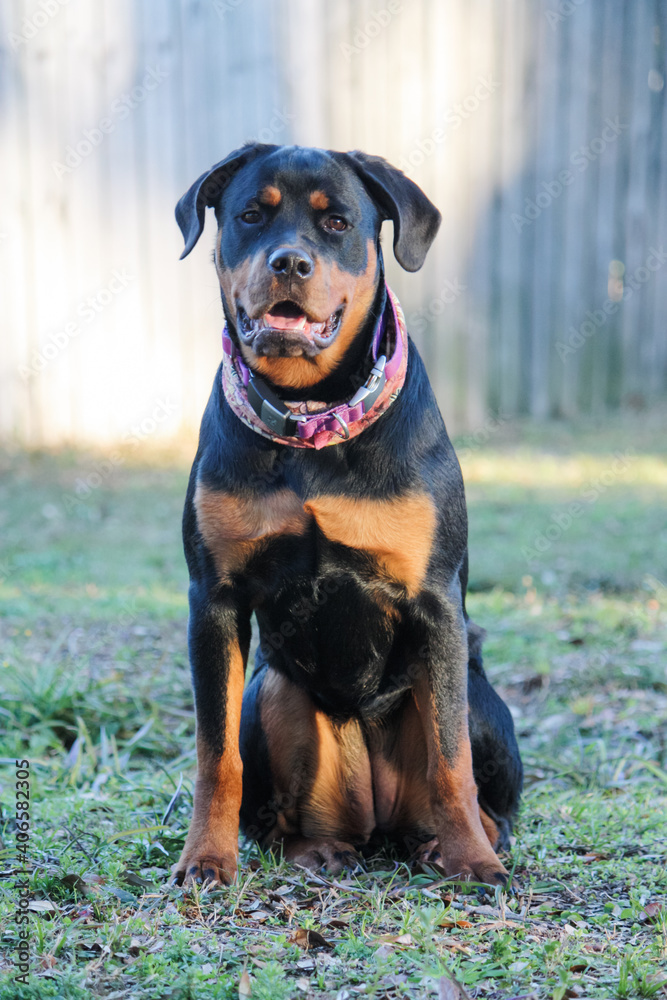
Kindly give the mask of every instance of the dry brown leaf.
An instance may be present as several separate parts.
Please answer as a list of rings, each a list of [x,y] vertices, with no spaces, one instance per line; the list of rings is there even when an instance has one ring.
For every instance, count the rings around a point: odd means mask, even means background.
[[[476,926],[476,932],[480,934],[485,934],[500,929],[504,930],[508,929],[508,925],[500,919],[486,924],[481,924]]]
[[[665,905],[661,902],[653,901],[649,901],[643,908],[647,919],[650,921],[657,921],[665,912]]]
[[[238,992],[240,998],[250,997],[252,993],[250,976],[245,969],[244,969],[241,975],[239,983]]]
[[[472,928],[474,924],[466,920],[443,920],[437,926],[447,929],[456,928],[463,928],[467,929]]]
[[[244,901],[242,908],[242,912],[246,914],[258,909],[263,909],[266,905],[260,897],[258,896],[251,900]]]
[[[75,890],[81,895],[85,895],[87,891],[86,882],[78,875],[74,873],[70,873],[61,878],[61,883],[71,889]]]
[[[75,944],[75,948],[80,950],[91,951],[98,953],[102,953],[104,950],[104,946],[98,941],[89,942],[81,941]]]
[[[439,942],[439,946],[460,952],[467,955],[471,955],[471,949],[465,945],[461,944],[458,940],[446,938]]]
[[[56,913],[58,910],[57,906],[49,900],[31,900],[29,904],[28,909],[32,912],[42,913],[43,914],[48,915]]]
[[[410,946],[414,943],[410,934],[397,935],[385,934],[376,939],[378,943],[389,945],[396,945],[405,947]]]
[[[119,877],[126,883],[133,886],[147,888],[152,887],[154,883],[144,878],[128,869],[125,869]]]
[[[470,996],[461,983],[454,978],[448,975],[444,975],[440,977],[438,985],[438,1000],[470,1000]]]
[[[271,915],[268,911],[262,910],[256,910],[249,912],[243,911],[243,916],[248,919],[261,923],[265,922]]]
[[[311,929],[301,928],[296,928],[290,937],[289,941],[306,950],[317,947],[321,947],[332,948],[333,946],[317,931]]]

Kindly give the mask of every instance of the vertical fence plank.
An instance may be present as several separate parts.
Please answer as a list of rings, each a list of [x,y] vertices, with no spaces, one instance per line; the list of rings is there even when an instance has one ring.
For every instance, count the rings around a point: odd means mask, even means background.
[[[664,136],[665,94],[665,20],[665,5],[656,2],[647,13],[648,45],[647,99],[649,120],[645,210],[647,215],[645,268],[650,254],[657,246],[665,228],[660,226],[661,183],[665,168],[665,161],[661,157]],[[660,370],[658,342],[665,339],[665,321],[660,322],[660,315],[657,311],[659,284],[667,284],[663,271],[662,280],[649,267],[649,277],[644,289],[641,302],[640,323],[642,334],[640,349],[642,376],[647,402],[656,397],[660,386]],[[662,324],[662,338],[657,332]]]
[[[28,297],[32,256],[32,223],[25,185],[26,160],[25,123],[25,77],[20,46],[12,37],[17,34],[22,14],[22,4],[16,0],[5,5],[0,12],[0,141],[2,148],[2,176],[5,195],[0,213],[0,301],[4,303],[3,362],[0,366],[0,433],[10,437],[21,434],[25,439],[30,437],[30,409],[31,387],[28,367],[30,363],[33,301]]]
[[[632,82],[632,102],[626,135],[630,151],[628,188],[625,209],[625,255],[622,259],[625,265],[624,282],[628,299],[623,304],[622,316],[623,386],[623,398],[632,405],[643,406],[645,402],[645,393],[641,352],[646,339],[642,324],[645,316],[644,305],[647,287],[640,279],[639,268],[644,267],[649,245],[649,218],[647,210],[647,182],[649,147],[649,134],[651,125],[648,80],[652,54],[652,12],[649,4],[639,4],[634,12],[634,44],[629,72]]]
[[[590,84],[589,73],[591,45],[599,44],[593,33],[593,6],[585,4],[575,9],[569,16],[571,24],[569,55],[569,103],[563,113],[568,116],[568,147],[562,151],[562,169],[570,171],[572,179],[562,197],[565,233],[564,252],[561,264],[564,272],[563,291],[564,309],[563,324],[566,329],[571,325],[579,326],[583,318],[587,301],[587,291],[580,278],[585,268],[584,251],[584,231],[589,219],[586,186],[586,161],[581,152],[594,137],[589,114],[589,96]],[[581,356],[579,350],[565,360],[559,409],[564,416],[571,416],[577,412],[578,402],[577,389]]]
[[[525,127],[523,116],[523,91],[526,25],[524,0],[507,0],[504,6],[503,38],[504,42],[503,63],[502,145],[500,167],[500,182],[502,193],[502,214],[501,237],[497,266],[500,301],[499,317],[500,329],[500,386],[498,394],[502,413],[515,414],[520,408],[521,322],[521,289],[527,278],[522,272],[522,239],[526,226],[519,220],[526,219],[521,173],[521,166],[530,149],[532,138]]]
[[[590,378],[589,402],[591,411],[600,414],[608,405],[611,332],[610,322],[617,313],[609,312],[609,308],[621,309],[621,302],[615,302],[618,288],[610,279],[610,267],[613,274],[614,244],[614,199],[618,174],[627,139],[624,132],[609,142],[600,155],[600,169],[597,184],[591,195],[597,199],[596,218],[596,238],[592,262],[592,274],[587,315],[580,318],[574,334],[569,331],[570,338],[578,333],[586,337]],[[601,29],[599,51],[602,63],[600,70],[600,119],[598,134],[614,135],[609,123],[620,119],[621,93],[624,86],[624,76],[619,71],[623,57],[623,31],[622,0],[609,0],[604,6],[604,23]],[[586,398],[585,386],[580,386],[581,398]]]
[[[660,148],[654,147],[653,154],[657,161],[658,181],[658,202],[655,214],[655,247],[663,252],[667,251],[665,236],[667,232],[667,124],[665,120],[667,97],[667,6],[660,0],[655,0],[653,39],[654,46],[651,85],[652,116],[656,128],[659,119],[661,137]],[[662,394],[667,383],[667,262],[663,262],[652,278],[655,296],[652,322],[653,344],[649,365],[649,380],[651,396],[654,400]]]

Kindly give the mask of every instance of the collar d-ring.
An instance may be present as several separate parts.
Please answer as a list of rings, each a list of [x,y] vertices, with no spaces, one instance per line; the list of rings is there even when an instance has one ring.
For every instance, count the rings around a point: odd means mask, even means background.
[[[332,416],[337,420],[341,427],[343,432],[343,439],[346,440],[350,437],[349,427],[347,423],[339,413],[333,412]]]

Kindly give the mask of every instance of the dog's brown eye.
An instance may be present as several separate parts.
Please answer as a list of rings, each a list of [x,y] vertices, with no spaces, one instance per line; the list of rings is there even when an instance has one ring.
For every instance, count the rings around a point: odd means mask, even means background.
[[[255,224],[261,221],[261,215],[259,211],[255,210],[249,210],[241,213],[241,219],[246,223]]]
[[[341,216],[331,216],[326,219],[324,224],[327,229],[337,232],[342,232],[348,228],[346,221]]]

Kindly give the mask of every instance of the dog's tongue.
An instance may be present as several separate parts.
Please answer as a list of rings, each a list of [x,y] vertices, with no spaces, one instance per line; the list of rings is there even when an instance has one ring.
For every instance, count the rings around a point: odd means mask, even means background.
[[[295,317],[282,316],[267,312],[264,316],[264,320],[267,326],[277,330],[303,330],[306,325],[306,318],[305,314]]]
[[[307,319],[305,314],[299,310],[297,306],[290,303],[281,303],[274,307],[269,312],[265,313],[263,319],[267,326],[277,330],[291,330],[304,331],[307,325]]]

